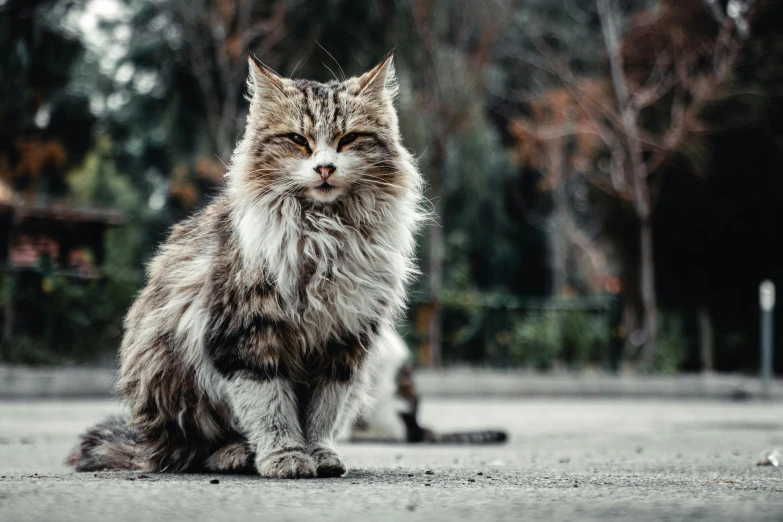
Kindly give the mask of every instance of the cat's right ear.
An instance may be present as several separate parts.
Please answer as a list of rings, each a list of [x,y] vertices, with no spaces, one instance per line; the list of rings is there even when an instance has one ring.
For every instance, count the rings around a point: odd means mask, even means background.
[[[250,71],[248,81],[251,100],[258,97],[262,98],[276,97],[282,94],[285,96],[284,79],[270,68],[264,64],[251,53],[248,53],[248,62]]]

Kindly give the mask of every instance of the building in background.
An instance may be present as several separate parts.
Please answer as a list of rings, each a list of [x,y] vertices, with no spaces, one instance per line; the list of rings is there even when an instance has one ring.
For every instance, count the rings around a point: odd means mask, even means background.
[[[24,202],[14,196],[11,190],[3,185],[0,189],[0,274],[3,292],[0,310],[0,336],[3,348],[10,346],[19,338],[35,337],[43,333],[50,348],[55,349],[57,338],[49,295],[56,291],[56,281],[66,279],[72,284],[100,283],[102,266],[105,258],[105,234],[108,228],[123,223],[123,214],[116,210],[72,207],[62,204],[38,205]]]

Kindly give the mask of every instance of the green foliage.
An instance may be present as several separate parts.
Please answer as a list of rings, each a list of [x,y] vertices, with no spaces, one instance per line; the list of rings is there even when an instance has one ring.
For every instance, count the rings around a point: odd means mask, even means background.
[[[518,322],[512,330],[509,345],[509,353],[511,361],[516,365],[541,370],[549,370],[560,358],[564,337],[558,314],[551,313],[534,313],[524,320]]]
[[[599,365],[604,363],[608,340],[607,319],[605,315],[576,310],[543,310],[531,312],[522,319],[515,322],[511,331],[508,346],[510,363],[515,366],[531,367],[540,370],[550,370],[556,365],[562,365],[572,368],[583,368],[589,365]]]
[[[143,206],[139,191],[132,186],[128,175],[119,171],[111,155],[112,149],[112,142],[104,136],[87,155],[82,164],[69,172],[70,192],[78,204],[100,207],[118,208],[126,211],[137,209]]]
[[[674,314],[661,314],[656,350],[650,370],[655,372],[664,373],[676,373],[682,369],[682,365],[688,356],[689,341],[684,332],[682,316]]]
[[[104,137],[98,141],[96,147],[87,154],[83,163],[69,173],[70,191],[74,200],[81,205],[115,208],[123,211],[126,221],[122,226],[110,229],[106,235],[106,260],[102,271],[111,281],[140,285],[143,275],[143,263],[152,246],[148,233],[156,216],[154,211],[145,203],[141,189],[130,182],[132,177],[118,169],[112,151],[112,142]]]
[[[16,313],[25,313],[26,335],[15,337],[3,346],[2,360],[6,362],[30,364],[56,364],[78,362],[97,362],[113,360],[121,337],[122,319],[135,291],[136,285],[130,285],[110,279],[98,280],[82,280],[53,271],[43,263],[37,270],[27,270],[6,275],[2,282],[1,292],[5,299],[13,295]]]
[[[506,293],[480,290],[476,285],[477,278],[471,273],[469,250],[471,238],[463,232],[455,231],[448,237],[447,250],[450,254],[447,276],[441,297],[444,337],[444,359],[448,362],[469,362],[499,366],[511,366],[548,370],[558,366],[581,368],[605,364],[608,356],[607,350],[610,339],[609,322],[610,318],[606,300],[588,300],[580,299],[558,300],[523,298]]]

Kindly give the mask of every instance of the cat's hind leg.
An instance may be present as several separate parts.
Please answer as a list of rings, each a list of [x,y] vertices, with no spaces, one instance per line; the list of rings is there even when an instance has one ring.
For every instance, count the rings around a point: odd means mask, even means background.
[[[252,474],[256,473],[256,469],[254,463],[255,457],[255,453],[247,442],[241,440],[228,443],[220,448],[209,456],[205,462],[205,467],[207,471],[221,473]]]

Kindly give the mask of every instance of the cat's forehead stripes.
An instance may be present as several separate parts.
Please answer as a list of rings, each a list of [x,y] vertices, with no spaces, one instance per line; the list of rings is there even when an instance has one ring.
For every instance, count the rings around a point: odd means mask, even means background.
[[[309,131],[313,138],[330,140],[337,134],[346,132],[347,115],[349,108],[349,103],[347,90],[345,84],[333,82],[326,84],[304,80],[296,80],[294,84],[303,97],[300,118],[300,124],[303,131]]]

